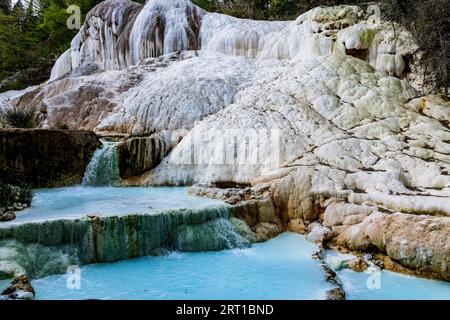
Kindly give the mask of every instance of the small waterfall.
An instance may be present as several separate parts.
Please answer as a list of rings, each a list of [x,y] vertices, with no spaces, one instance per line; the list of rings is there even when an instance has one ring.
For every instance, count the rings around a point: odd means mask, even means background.
[[[250,242],[242,237],[237,231],[229,219],[222,218],[218,218],[202,224],[186,225],[182,225],[177,228],[176,241],[176,249],[185,252],[212,251],[217,251],[235,248],[246,248],[251,246]]]
[[[43,249],[51,247],[62,251],[82,264],[109,262],[150,255],[158,249],[165,249],[191,252],[198,251],[219,251],[225,249],[250,247],[251,243],[242,236],[230,221],[233,214],[233,208],[227,205],[199,209],[183,209],[159,210],[146,214],[138,214],[123,216],[106,216],[94,218],[66,219],[33,222],[14,225],[0,225],[0,239],[16,241],[14,247],[26,245],[35,245]],[[26,270],[33,268],[32,256],[27,257],[25,262],[18,261],[20,265],[27,265]],[[36,260],[36,271],[45,263],[44,259],[40,261]],[[0,254],[0,275],[2,271],[2,258]],[[61,263],[57,262],[55,266]]]
[[[87,168],[82,181],[82,186],[115,186],[120,184],[120,175],[118,162],[117,147],[118,143],[102,141],[103,147],[95,152],[92,159]]]

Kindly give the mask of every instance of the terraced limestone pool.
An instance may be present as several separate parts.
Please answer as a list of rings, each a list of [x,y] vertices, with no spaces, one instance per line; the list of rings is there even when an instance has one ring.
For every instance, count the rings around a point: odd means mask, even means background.
[[[33,285],[37,292],[37,299],[188,299],[248,299],[252,300],[277,299],[324,299],[330,286],[324,279],[323,271],[318,261],[311,258],[312,253],[318,250],[316,246],[306,241],[303,236],[292,233],[284,233],[276,238],[248,249],[237,249],[218,252],[188,253],[173,253],[166,256],[141,258],[113,263],[89,265],[81,268],[80,289],[67,289],[72,279],[67,275],[52,276],[33,281]],[[367,286],[371,274],[346,270],[339,273],[349,299],[450,299],[450,283],[420,279],[382,271],[379,289]]]
[[[146,213],[154,210],[190,208],[191,209],[199,209],[214,206],[224,205],[222,201],[188,195],[187,188],[181,187],[162,187],[158,188],[150,187],[83,187],[75,187],[52,189],[42,189],[36,191],[32,207],[23,211],[17,213],[17,218],[9,224],[66,218],[79,218],[88,215],[98,214],[106,216],[109,215],[126,215],[138,213]]]
[[[219,201],[191,196],[187,192],[187,188],[151,188],[75,187],[68,188],[37,191],[32,207],[19,213],[16,220],[0,224],[0,245],[6,248],[7,254],[0,256],[0,262],[7,266],[15,265],[15,271],[24,269],[32,277],[41,277],[65,271],[67,264],[75,260],[82,265],[109,262],[151,255],[156,251],[163,249],[183,251],[211,251],[250,246],[250,242],[239,233],[233,223],[231,206]],[[17,269],[17,260],[21,268]]]
[[[317,250],[316,246],[304,240],[302,236],[291,233],[286,233],[266,243],[257,244],[250,248],[229,250],[218,252],[188,253],[173,253],[166,256],[142,258],[107,264],[99,264],[86,266],[81,269],[81,290],[67,290],[68,276],[52,276],[33,281],[37,294],[37,299],[324,299],[330,286],[325,280],[319,261],[311,259],[311,254]]]
[[[26,251],[39,249],[40,257],[50,257],[45,246],[58,246],[53,256],[59,252],[77,251],[81,264],[80,290],[70,284],[73,274],[46,276],[55,272],[39,276],[33,282],[38,299],[250,299],[324,299],[331,286],[325,279],[320,262],[311,258],[317,247],[297,234],[285,233],[265,243],[255,244],[250,248],[244,248],[212,252],[181,253],[175,252],[161,256],[148,256],[153,248],[160,248],[168,244],[171,249],[189,251],[208,250],[212,238],[217,248],[236,247],[236,243],[243,240],[234,230],[227,213],[215,208],[227,208],[222,202],[188,195],[186,188],[154,188],[75,187],[36,191],[33,207],[19,213],[15,221],[3,224],[0,230],[0,238],[7,242],[13,239],[27,243]],[[338,275],[342,282],[348,299],[450,299],[450,283],[426,280],[383,271],[371,286],[373,274],[339,270]],[[32,259],[25,264],[34,268],[32,275],[38,275],[40,270],[47,270],[46,258],[40,258],[34,261],[30,255],[21,259]],[[83,217],[95,214],[105,218],[91,220]],[[8,285],[8,281],[0,281],[0,289]],[[107,262],[128,259],[118,262],[89,264],[93,262]],[[235,241],[228,246],[229,239],[234,237]],[[64,272],[66,266],[62,265],[59,272]],[[53,264],[57,259],[48,262]],[[145,256],[141,258],[127,258]]]

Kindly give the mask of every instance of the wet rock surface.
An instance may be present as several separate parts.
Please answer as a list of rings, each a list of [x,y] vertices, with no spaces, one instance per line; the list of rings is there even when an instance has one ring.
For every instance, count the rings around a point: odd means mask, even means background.
[[[364,259],[360,257],[358,257],[353,260],[349,261],[347,264],[349,268],[356,272],[362,272],[366,270],[369,266],[365,260],[364,262]]]
[[[15,213],[11,211],[7,211],[9,212],[1,213],[0,214],[0,222],[5,222],[10,221],[15,219],[16,217]]]
[[[337,243],[355,250],[359,250],[363,251],[372,248],[385,253],[393,260],[406,267],[424,274],[428,273],[429,277],[437,277],[448,281],[450,274],[449,264],[450,254],[450,221],[448,217],[439,217],[419,216],[401,213],[389,214],[378,213],[372,215],[361,223],[350,227],[340,234],[337,239]]]
[[[310,224],[307,229],[308,233],[306,237],[307,240],[311,242],[315,243],[321,246],[331,239],[333,234],[330,228],[325,227],[320,224],[315,222],[315,223]]]
[[[119,144],[117,148],[120,172],[120,176],[125,179],[141,175],[146,172],[156,167],[172,149],[182,138],[182,136],[178,136],[167,131],[156,135],[152,135],[148,137],[132,137]]]
[[[8,300],[33,300],[35,295],[34,289],[31,285],[29,278],[25,275],[22,275],[15,278],[11,281],[11,285],[2,292],[1,292],[0,296]]]
[[[339,287],[335,288],[334,288],[328,291],[327,292],[327,300],[345,300],[345,293],[343,289]]]

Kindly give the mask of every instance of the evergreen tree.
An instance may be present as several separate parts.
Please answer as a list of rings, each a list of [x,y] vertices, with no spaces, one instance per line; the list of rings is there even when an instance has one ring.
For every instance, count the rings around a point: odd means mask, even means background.
[[[2,13],[8,15],[10,14],[11,10],[11,0],[0,0],[0,13]]]
[[[25,18],[26,16],[24,7],[21,1],[22,0],[18,0],[13,7],[11,15],[15,18],[17,23],[21,30],[22,29],[25,21]]]

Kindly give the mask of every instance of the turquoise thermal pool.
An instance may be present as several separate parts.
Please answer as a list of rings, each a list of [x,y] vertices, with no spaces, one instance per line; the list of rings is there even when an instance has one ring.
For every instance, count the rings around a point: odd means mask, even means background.
[[[37,293],[36,299],[188,299],[249,299],[254,300],[263,299],[324,299],[331,285],[325,281],[320,262],[310,257],[318,248],[305,240],[303,236],[291,233],[285,233],[265,243],[257,244],[248,249],[237,249],[218,252],[188,253],[172,253],[166,256],[148,257],[112,263],[89,265],[81,268],[80,279],[80,289],[68,289],[67,283],[72,284],[71,275],[52,276],[32,281]],[[344,284],[344,288],[348,299],[450,299],[450,284],[444,282],[425,280],[382,271],[379,289],[368,288],[367,281],[372,274],[344,270],[337,273]]]
[[[253,300],[276,299],[304,300],[325,299],[332,285],[325,280],[324,273],[319,260],[313,260],[312,255],[319,248],[305,240],[304,236],[292,233],[285,233],[265,243],[254,244],[251,248],[244,248],[212,252],[181,253],[175,252],[160,256],[151,256],[108,263],[84,265],[80,270],[80,289],[69,288],[75,274],[53,275],[33,280],[32,284],[36,291],[36,299],[131,299],[136,300],[149,299],[174,300],[191,299],[246,299]],[[16,220],[4,224],[5,226],[30,222],[45,223],[49,220],[77,218],[88,215],[119,216],[163,210],[187,208],[194,209],[209,208],[203,214],[213,214],[214,208],[224,207],[224,202],[189,195],[186,188],[162,188],[72,187],[47,190],[37,190],[32,207],[18,213]],[[427,280],[385,271],[375,274],[368,272],[357,273],[350,270],[336,268],[339,279],[342,283],[348,299],[450,299],[450,283]],[[126,248],[141,243],[137,239],[122,239],[108,223],[97,245],[97,254],[109,261],[108,245],[110,241]],[[228,237],[236,232],[226,229],[233,227],[228,220],[214,218],[212,222],[206,222],[202,232],[213,231]],[[150,241],[156,248],[164,242],[163,233],[170,231],[166,227],[156,228],[159,224],[153,222],[150,235],[155,236],[155,241]],[[325,260],[332,268],[350,256],[328,251]],[[190,228],[174,226],[171,232],[178,240],[189,239]],[[117,257],[126,258],[129,252],[123,249]],[[0,290],[9,285],[7,280],[0,282]],[[42,233],[37,239],[47,239],[46,233]],[[86,247],[80,243],[80,254]],[[161,222],[168,220],[161,215]]]
[[[445,282],[418,278],[410,276],[383,270],[377,274],[366,272],[355,272],[349,269],[345,269],[338,272],[339,277],[343,283],[347,300],[439,300],[450,300],[450,284]]]
[[[148,257],[106,264],[89,265],[81,268],[81,290],[67,290],[68,275],[51,276],[33,281],[33,285],[37,293],[36,299],[253,299],[324,299],[330,286],[325,280],[319,261],[311,259],[311,255],[317,250],[316,246],[306,241],[302,236],[291,233],[285,233],[265,243],[255,245],[248,249],[237,249],[218,252],[186,253],[173,253],[166,256]]]
[[[336,271],[339,279],[343,285],[347,300],[446,300],[450,299],[450,283],[439,281],[425,279],[384,270],[378,271],[369,267],[368,271],[362,272],[356,272],[346,268],[342,269],[336,268],[344,259],[354,258],[352,254],[343,254],[333,251],[327,251],[325,261],[332,269]]]
[[[154,187],[69,187],[71,188],[47,189],[37,190],[31,207],[23,211],[17,212],[17,218],[9,223],[4,223],[4,225],[9,224],[67,218],[77,218],[88,215],[94,214],[105,215],[124,215],[140,213],[147,213],[157,209],[178,209],[182,208],[199,209],[212,206],[218,206],[223,205],[223,202],[206,198],[192,196],[187,193],[187,188],[181,187],[162,187],[158,188]]]

